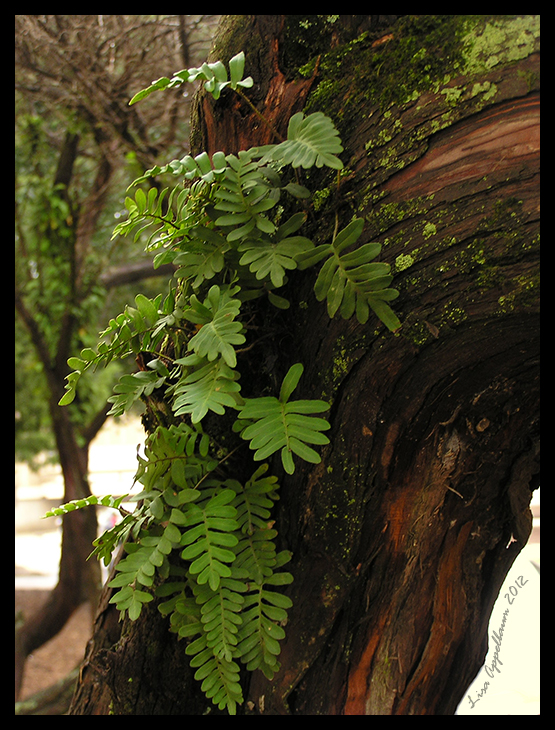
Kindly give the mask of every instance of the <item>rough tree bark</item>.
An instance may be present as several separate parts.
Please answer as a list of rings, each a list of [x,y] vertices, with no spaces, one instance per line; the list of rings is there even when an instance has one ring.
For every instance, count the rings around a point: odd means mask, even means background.
[[[271,683],[256,673],[245,681],[245,714],[451,715],[485,658],[489,614],[507,572],[532,530],[529,501],[539,472],[538,417],[539,60],[537,18],[528,16],[226,16],[213,54],[225,59],[243,48],[256,81],[252,100],[284,133],[289,116],[302,107],[331,114],[342,132],[346,170],[337,193],[334,180],[313,175],[317,206],[310,233],[317,241],[329,240],[336,212],[343,226],[355,215],[368,218],[364,239],[383,242],[383,259],[394,265],[402,329],[393,336],[375,321],[362,325],[328,317],[311,293],[313,278],[306,272],[292,277],[293,308],[280,316],[278,332],[259,358],[279,379],[293,361],[305,363],[301,397],[323,397],[333,402],[331,444],[322,450],[322,463],[283,477],[277,522],[283,546],[293,551],[290,619],[281,655],[282,669]],[[150,603],[137,623],[120,625],[105,591],[70,714],[200,714],[208,708],[192,678],[183,650]],[[239,99],[225,96],[215,104],[199,95],[196,147],[228,152],[268,141],[268,131]]]

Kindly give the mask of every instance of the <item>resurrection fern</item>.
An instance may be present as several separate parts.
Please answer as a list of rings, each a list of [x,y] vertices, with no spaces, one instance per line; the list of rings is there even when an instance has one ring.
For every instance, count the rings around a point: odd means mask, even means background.
[[[286,278],[286,271],[297,268],[297,259],[301,254],[314,247],[314,243],[304,236],[292,236],[305,222],[306,216],[302,213],[297,213],[276,229],[273,235],[262,234],[252,238],[246,236],[244,241],[238,246],[238,251],[243,254],[239,261],[239,265],[248,265],[250,271],[255,274],[258,280],[265,280],[269,278],[273,286],[277,288],[283,286]]]
[[[149,298],[141,294],[101,331],[97,349],[87,348],[67,361],[71,369],[60,405],[70,404],[82,374],[133,354],[140,366],[139,372],[122,375],[110,399],[112,415],[122,415],[139,399],[149,404],[149,431],[134,480],[142,490],[132,497],[87,497],[48,511],[47,516],[62,515],[83,507],[98,505],[118,510],[122,520],[95,540],[92,554],[109,566],[117,546],[124,542],[124,551],[108,586],[114,591],[110,600],[125,618],[135,622],[153,600],[171,628],[185,644],[184,650],[204,693],[216,706],[233,714],[243,701],[239,668],[262,671],[270,680],[280,670],[279,655],[291,599],[281,591],[294,580],[284,569],[292,554],[278,549],[272,511],[280,490],[276,477],[268,474],[269,463],[260,464],[246,484],[232,477],[228,459],[236,451],[211,440],[213,416],[226,416],[225,434],[247,441],[255,464],[279,455],[285,474],[292,474],[299,459],[312,464],[321,462],[319,448],[328,444],[329,422],[321,416],[331,404],[315,399],[290,400],[303,374],[302,362],[289,366],[278,394],[244,398],[240,382],[243,352],[254,344],[247,336],[254,330],[252,301],[264,297],[276,308],[288,309],[287,288],[289,273],[321,264],[313,286],[317,300],[326,302],[329,316],[353,317],[365,325],[372,311],[393,332],[401,325],[388,303],[396,297],[388,264],[376,260],[381,250],[379,243],[358,243],[365,224],[358,217],[320,246],[301,233],[310,212],[310,191],[301,183],[303,171],[313,167],[342,170],[342,143],[331,119],[320,112],[306,115],[300,111],[289,120],[287,138],[276,143],[237,152],[191,155],[149,169],[131,185],[137,189],[125,199],[126,219],[116,225],[113,237],[128,236],[154,252],[154,266],[171,263],[176,271],[167,295]],[[254,84],[251,77],[243,78],[245,58],[241,52],[225,66],[218,62],[180,71],[171,78],[162,77],[133,97],[132,104],[155,92],[199,80],[215,100],[231,89],[261,117],[243,92]],[[144,190],[152,178],[170,177],[170,187],[158,183]],[[303,209],[286,214],[297,200]]]
[[[343,163],[336,155],[343,151],[339,135],[330,118],[319,112],[314,113],[305,117],[303,112],[298,112],[289,119],[287,140],[279,144],[271,153],[272,159],[297,167],[309,168],[313,166],[320,167],[325,166],[339,170],[343,168]]]
[[[181,190],[174,188],[170,193],[166,187],[160,191],[154,187],[149,189],[147,195],[140,187],[136,190],[134,198],[126,197],[125,202],[128,218],[115,227],[113,237],[121,235],[126,236],[132,236],[135,242],[142,238],[148,230],[149,235],[145,242],[145,249],[150,250],[169,245],[174,241],[182,238],[199,219],[198,190],[187,188]],[[157,259],[156,263],[160,265],[161,261]]]
[[[242,88],[251,88],[254,80],[250,77],[243,79],[243,75],[245,63],[245,54],[241,52],[229,61],[229,75],[223,63],[219,61],[210,64],[205,63],[199,68],[192,68],[177,72],[172,79],[163,77],[154,82],[147,88],[135,94],[129,103],[133,104],[146,97],[156,90],[168,88],[176,88],[187,82],[192,82],[198,79],[205,81],[205,88],[215,99],[219,98],[222,90],[228,86],[235,90]]]
[[[226,159],[228,166],[224,177],[215,193],[216,202],[215,209],[219,214],[214,224],[227,230],[227,241],[232,242],[241,239],[255,229],[267,233],[273,233],[275,229],[273,222],[264,214],[275,206],[279,200],[279,176],[268,168],[262,167],[259,160],[254,159],[255,151],[240,151],[237,157],[229,154]]]
[[[204,226],[196,226],[189,230],[191,239],[188,243],[186,250],[182,250],[172,257],[172,261],[178,268],[175,278],[190,281],[193,291],[199,289],[201,285],[223,271],[225,264],[225,256],[232,249],[226,238],[214,230]]]
[[[241,301],[232,296],[239,292],[239,287],[226,288],[222,289],[215,284],[210,289],[205,300],[202,304],[195,295],[191,295],[189,306],[183,312],[183,317],[193,323],[200,326],[197,333],[189,340],[188,349],[193,351],[200,357],[212,361],[221,357],[230,368],[236,367],[237,362],[235,345],[244,344],[243,325],[236,320],[241,308]]]
[[[119,509],[122,502],[128,495],[125,495],[121,497],[115,498],[110,495],[100,498],[93,495],[85,498],[73,500],[67,503],[61,505],[46,512],[43,518],[55,516],[62,516],[78,509],[88,506],[97,505]]]
[[[370,307],[390,330],[397,330],[401,323],[386,302],[395,299],[398,295],[397,290],[388,288],[392,280],[389,264],[372,261],[379,255],[382,246],[378,243],[367,243],[348,253],[342,253],[359,239],[364,226],[364,219],[355,219],[335,237],[331,244],[323,244],[306,253],[301,253],[298,258],[299,268],[303,269],[327,258],[318,275],[314,288],[316,298],[320,301],[326,299],[329,317],[334,317],[338,310],[344,319],[348,319],[356,312],[357,319],[362,324],[367,323]]]
[[[219,415],[223,415],[226,407],[235,407],[242,401],[239,395],[240,385],[237,381],[240,375],[220,359],[210,362],[194,354],[177,360],[176,364],[183,366],[182,376],[171,391],[174,398],[173,405],[174,415],[179,416],[190,414],[192,423],[199,423],[209,410]]]
[[[312,417],[306,414],[320,413],[329,409],[329,404],[319,400],[306,400],[288,401],[290,396],[297,385],[304,369],[301,363],[291,366],[283,381],[278,399],[270,396],[246,400],[239,414],[239,427],[243,427],[243,421],[251,422],[241,432],[242,438],[250,441],[250,448],[255,450],[254,460],[258,461],[266,459],[279,450],[283,466],[287,473],[292,474],[295,468],[293,458],[293,453],[311,463],[320,463],[321,459],[318,453],[307,444],[323,445],[329,443],[329,439],[321,432],[329,429],[330,425],[325,419]]]

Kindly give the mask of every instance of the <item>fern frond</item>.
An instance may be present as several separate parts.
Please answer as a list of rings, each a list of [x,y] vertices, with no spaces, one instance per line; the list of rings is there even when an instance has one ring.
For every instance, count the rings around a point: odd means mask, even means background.
[[[235,661],[238,629],[242,623],[241,613],[244,593],[248,589],[244,583],[231,578],[222,578],[215,591],[207,584],[199,585],[191,573],[187,572],[185,581],[166,582],[156,589],[156,595],[170,599],[160,604],[159,609],[163,616],[170,616],[171,631],[178,634],[179,638],[191,639],[198,637],[187,646],[186,653],[191,657],[190,666],[196,670],[195,678],[202,682],[202,690],[221,709],[228,708],[233,715],[236,705],[243,701],[238,672],[239,668]],[[173,566],[172,571],[182,570]]]
[[[221,358],[212,362],[193,354],[175,361],[184,367],[183,375],[173,389],[174,401],[172,407],[175,415],[191,414],[191,423],[199,423],[209,410],[220,415],[224,413],[226,407],[237,407],[242,401],[239,395],[240,385],[237,381],[240,373],[230,368]]]
[[[210,186],[204,182],[207,174],[200,174],[200,180],[188,187],[176,186],[172,189],[164,188],[159,192],[156,187],[150,188],[146,194],[141,188],[136,190],[134,199],[126,196],[125,203],[128,215],[127,219],[118,224],[113,231],[112,239],[119,235],[124,236],[133,236],[134,242],[145,238],[145,250],[152,251],[163,246],[167,248],[178,245],[182,240],[186,240],[191,229],[205,221],[205,207],[209,199],[208,193]],[[188,157],[181,161],[174,161],[164,168],[156,166],[134,181],[133,186],[167,171],[171,167],[174,174],[196,177],[195,173],[187,173],[189,159],[194,167],[197,163],[192,158]],[[169,251],[155,257],[155,268],[171,259]],[[210,167],[214,176],[215,171]]]
[[[141,521],[137,514],[127,514],[121,521],[116,523],[113,527],[107,530],[93,541],[94,548],[87,560],[94,556],[107,567],[109,566],[113,558],[114,550],[127,539],[135,527]]]
[[[233,298],[233,294],[237,292],[239,288],[225,290],[214,284],[209,291],[207,297],[202,304],[194,294],[190,299],[190,306],[183,311],[183,316],[193,323],[202,325],[198,332],[189,340],[188,349],[193,351],[200,357],[212,361],[221,356],[226,364],[231,368],[235,367],[237,361],[234,346],[245,343],[242,324],[234,320],[239,314],[241,304],[240,300]]]
[[[237,510],[237,521],[242,534],[253,534],[256,529],[268,530],[268,522],[270,518],[270,511],[274,503],[278,498],[278,491],[279,485],[275,476],[263,476],[269,469],[268,464],[262,464],[254,473],[244,486],[234,480],[225,481],[227,486],[237,492],[238,496],[233,504]]]
[[[211,158],[205,151],[194,157],[187,155],[180,159],[175,159],[163,166],[156,165],[148,170],[140,177],[134,180],[130,187],[140,184],[151,178],[161,175],[168,174],[181,177],[191,181],[195,180],[199,180],[209,185],[213,182],[219,180],[222,176],[227,166],[225,155],[223,152],[219,151],[214,153]]]
[[[173,257],[173,263],[180,267],[175,274],[176,278],[190,280],[193,289],[197,289],[206,281],[212,278],[223,270],[225,263],[225,256],[229,251],[231,247],[228,240],[212,229],[205,226],[196,226],[191,231],[192,240],[187,243],[184,251],[182,246],[181,251]]]
[[[168,214],[164,213],[163,205],[164,199],[168,192],[167,187],[159,192],[154,186],[146,193],[139,187],[135,193],[135,198],[127,197],[124,202],[128,212],[128,218],[117,225],[114,229],[112,236],[112,241],[117,235],[128,236],[133,235],[133,239],[136,243],[143,233],[155,223],[163,230],[172,227],[177,230],[178,226],[174,221],[174,216],[170,209]],[[157,228],[148,239],[147,248],[149,247],[152,239],[160,229]]]
[[[171,523],[166,526],[161,534],[157,536],[151,534],[140,537],[138,542],[125,544],[125,549],[127,556],[120,561],[116,567],[119,574],[109,582],[109,587],[120,587],[132,584],[136,582],[148,587],[152,586],[156,569],[160,569],[163,564],[167,562],[167,557],[174,547],[178,546],[181,536],[179,529]]]
[[[85,348],[81,350],[80,357],[70,357],[67,362],[72,371],[66,377],[65,392],[58,405],[69,405],[74,399],[78,383],[84,372],[90,369],[95,369],[101,364],[106,367],[114,358],[122,358],[134,352],[151,347],[155,349],[163,335],[161,331],[156,329],[155,325],[160,319],[159,308],[165,311],[170,304],[171,298],[167,297],[162,305],[162,294],[151,300],[139,293],[135,299],[136,307],[126,306],[125,310],[114,318],[110,319],[108,327],[100,333],[100,340],[96,352],[91,348]],[[138,382],[132,386],[139,386]]]
[[[272,158],[286,164],[290,164],[294,167],[301,167],[308,168],[315,165],[319,167],[326,166],[339,170],[343,168],[343,163],[336,155],[343,151],[338,132],[334,126],[332,120],[321,112],[316,112],[305,117],[303,112],[298,112],[289,119],[287,140],[278,144],[272,152]]]
[[[184,69],[174,74],[173,78],[162,77],[155,81],[148,87],[135,94],[130,101],[129,105],[134,104],[150,95],[153,91],[169,88],[176,88],[187,82],[192,82],[198,79],[203,80],[205,88],[216,100],[220,97],[222,90],[228,86],[235,90],[241,88],[251,88],[254,82],[251,76],[243,78],[245,59],[244,53],[241,51],[229,61],[229,78],[227,70],[222,62],[218,61],[214,63],[205,63],[199,68]]]
[[[242,623],[241,612],[244,600],[242,593],[247,590],[245,585],[237,581],[223,578],[215,591],[208,584],[202,585],[197,584],[194,590],[196,601],[201,607],[201,620],[203,633],[206,635],[207,645],[215,655],[229,661],[236,655],[237,637],[239,627]],[[236,592],[238,587],[241,592]]]
[[[73,500],[67,503],[61,505],[48,511],[43,515],[42,519],[54,516],[62,516],[71,512],[85,507],[98,505],[113,508],[119,510],[121,504],[129,495],[124,495],[116,498],[110,495],[99,498],[93,495],[85,498]]]
[[[137,453],[138,467],[134,480],[144,485],[144,491],[132,498],[136,501],[140,499],[148,503],[160,495],[167,507],[177,507],[191,500],[191,493],[202,478],[216,467],[217,462],[208,455],[209,438],[198,424],[190,426],[184,422],[167,428],[159,427],[147,438],[145,445],[145,459]]]
[[[301,213],[293,216],[278,228],[273,236],[262,234],[256,238],[247,237],[238,247],[238,251],[243,254],[239,262],[243,266],[248,265],[251,272],[255,274],[258,280],[270,279],[273,286],[277,288],[281,287],[284,282],[286,271],[297,268],[297,256],[313,248],[314,244],[311,240],[303,236],[290,235],[296,232],[305,221],[305,215]]]
[[[381,250],[381,243],[367,243],[348,253],[342,252],[357,241],[361,234],[364,226],[364,219],[356,219],[339,232],[331,244],[323,244],[307,252],[301,252],[297,258],[300,269],[304,269],[327,257],[318,275],[314,288],[316,298],[320,301],[327,300],[328,313],[331,318],[339,311],[343,318],[348,319],[355,313],[359,322],[363,325],[367,320],[371,309],[390,330],[394,331],[402,325],[387,303],[398,296],[398,290],[389,288],[392,278],[389,264],[373,261]]]
[[[138,541],[134,543],[127,543],[124,548],[127,554],[116,566],[117,575],[108,583],[109,587],[120,588],[110,600],[122,614],[127,611],[129,618],[134,621],[140,616],[143,604],[153,600],[152,594],[137,587],[139,586],[152,587],[156,573],[162,577],[167,577],[169,573],[169,565],[167,557],[180,540],[181,534],[174,524],[168,524],[160,535],[156,536],[146,533],[139,537]]]
[[[275,232],[275,225],[263,214],[276,205],[280,196],[280,179],[276,172],[263,166],[256,158],[256,152],[252,151],[240,151],[237,156],[229,154],[226,159],[229,166],[224,177],[215,192],[216,201],[215,210],[220,214],[215,221],[216,226],[231,227],[226,239],[231,242],[241,239],[254,230],[270,233]]]
[[[260,669],[270,681],[281,666],[277,658],[280,652],[280,642],[285,636],[285,632],[279,623],[287,621],[287,609],[293,605],[291,599],[283,594],[268,590],[261,584],[245,597],[243,617],[243,624],[239,633],[239,642],[237,650],[241,660],[249,671]],[[288,583],[292,581],[292,575],[282,573],[279,584],[286,584],[282,576],[287,576]],[[265,584],[271,583],[271,577]]]
[[[229,564],[235,560],[235,553],[231,550],[239,541],[234,533],[238,527],[235,517],[237,512],[230,502],[235,498],[235,492],[224,488],[202,503],[189,505],[182,523],[187,529],[183,533],[180,544],[185,549],[180,553],[183,560],[192,561],[189,569],[200,585],[208,582],[212,590],[217,590],[221,579],[232,575]]]
[[[225,484],[236,492],[237,496],[233,503],[237,510],[237,520],[240,527],[241,536],[235,550],[237,556],[233,566],[234,573],[248,582],[249,590],[244,598],[242,606],[242,623],[239,628],[236,655],[249,670],[260,669],[270,680],[279,669],[280,665],[277,658],[280,652],[279,642],[285,635],[279,623],[287,621],[287,610],[292,604],[289,598],[268,589],[268,586],[281,586],[290,584],[293,580],[292,574],[278,570],[290,560],[291,554],[285,551],[277,554],[274,539],[278,533],[270,526],[270,510],[277,497],[278,486],[276,476],[265,476],[269,464],[262,464],[244,486],[234,480],[228,480]]]
[[[230,715],[235,715],[237,705],[243,703],[243,692],[239,681],[240,677],[239,668],[236,662],[216,655],[208,645],[206,634],[202,635],[186,647],[186,653],[193,656],[190,663],[193,668],[198,668],[194,675],[195,679],[202,682],[201,688],[209,699],[221,710],[226,709]]]
[[[113,388],[114,395],[110,396],[107,400],[113,404],[107,415],[120,416],[130,409],[133,404],[140,398],[150,396],[154,390],[160,387],[164,384],[166,378],[153,371],[140,371],[130,375],[124,374]]]
[[[321,445],[329,443],[329,439],[321,432],[330,429],[329,423],[324,418],[315,418],[311,415],[329,410],[329,405],[323,401],[311,400],[287,401],[295,388],[303,372],[303,366],[299,363],[291,367],[283,381],[279,400],[274,397],[266,397],[247,399],[238,416],[239,420],[253,421],[241,433],[242,438],[250,441],[250,448],[255,450],[254,459],[258,461],[266,459],[277,451],[281,450],[282,464],[287,473],[292,474],[295,468],[293,458],[293,453],[311,463],[320,463],[321,459],[318,453],[306,444]]]
[[[115,604],[118,611],[122,614],[127,611],[130,620],[134,621],[139,617],[142,610],[143,605],[152,601],[154,597],[150,593],[134,587],[130,585],[125,585],[122,589],[114,594],[111,598],[109,602]]]
[[[268,464],[262,464],[244,486],[235,480],[227,480],[224,484],[236,492],[237,496],[233,503],[237,511],[237,520],[240,532],[239,541],[235,549],[236,557],[234,568],[247,580],[261,585],[265,578],[271,576],[276,565],[276,553],[273,541],[278,532],[270,527],[271,508],[278,497],[278,489],[277,478],[273,476],[263,477],[268,469]]]

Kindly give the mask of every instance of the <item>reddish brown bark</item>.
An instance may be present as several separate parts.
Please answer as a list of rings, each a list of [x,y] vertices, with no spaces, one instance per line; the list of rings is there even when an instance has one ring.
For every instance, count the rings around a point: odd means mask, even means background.
[[[454,195],[460,195],[460,188],[469,181],[474,182],[485,176],[501,179],[520,162],[524,169],[535,165],[540,151],[540,100],[538,94],[497,104],[493,109],[488,109],[457,126],[450,128],[449,134],[432,141],[426,154],[419,160],[393,177],[384,188],[392,194],[402,195],[404,199],[441,192],[444,197],[448,197],[449,187],[454,186]],[[532,59],[531,67],[536,65]]]
[[[253,95],[255,102],[257,96],[262,100],[256,105],[261,116],[253,113],[247,99],[231,94],[225,106],[215,104],[209,95],[201,97],[201,111],[198,117],[198,134],[200,138],[195,145],[211,154],[222,149],[227,153],[233,153],[257,145],[263,145],[276,142],[286,134],[288,121],[292,115],[303,108],[315,78],[288,80],[279,65],[280,45],[278,37],[283,30],[284,16],[244,16],[243,23],[248,27],[243,31],[248,34],[249,44],[259,47],[262,58],[258,60],[256,89]],[[225,26],[219,37],[226,37]],[[216,40],[216,49],[220,48]],[[248,66],[245,72],[250,73]]]

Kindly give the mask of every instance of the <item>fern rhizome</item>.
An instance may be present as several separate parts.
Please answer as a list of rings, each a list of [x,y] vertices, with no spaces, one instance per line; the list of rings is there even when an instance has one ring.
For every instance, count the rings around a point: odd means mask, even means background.
[[[277,309],[291,305],[279,290],[286,286],[288,271],[322,264],[314,288],[317,300],[327,300],[328,315],[367,321],[371,309],[391,331],[401,324],[387,303],[396,297],[389,265],[374,261],[381,249],[376,242],[354,247],[362,233],[364,220],[357,218],[318,247],[301,233],[311,192],[299,183],[299,168],[325,167],[340,171],[342,144],[332,121],[321,112],[305,115],[300,111],[289,120],[286,141],[229,154],[188,156],[150,170],[133,183],[135,197],[126,197],[127,219],[115,227],[114,236],[130,236],[155,252],[154,266],[170,262],[177,267],[168,295],[149,299],[141,294],[102,331],[96,351],[88,347],[67,361],[71,369],[60,405],[70,404],[82,373],[133,353],[142,355],[145,368],[120,378],[110,399],[112,415],[123,415],[138,398],[148,401],[155,391],[173,412],[148,434],[135,478],[143,490],[125,501],[137,503],[132,513],[122,507],[123,498],[83,498],[49,511],[48,517],[98,503],[119,510],[123,519],[96,540],[93,553],[108,566],[116,545],[124,543],[124,554],[109,585],[116,590],[110,601],[133,622],[139,617],[144,604],[159,598],[158,610],[168,618],[170,630],[186,641],[184,649],[207,698],[233,715],[241,701],[240,664],[250,671],[261,670],[270,680],[280,667],[278,657],[291,600],[278,589],[294,580],[283,568],[291,557],[287,551],[277,551],[271,511],[280,489],[275,476],[268,475],[267,459],[278,452],[286,474],[294,473],[296,458],[319,464],[318,447],[327,443],[326,401],[291,399],[304,369],[301,363],[291,365],[276,396],[242,398],[237,350],[247,346],[246,303],[265,296]],[[133,97],[131,104],[156,91],[199,79],[216,100],[227,86],[250,104],[243,91],[253,85],[252,78],[243,78],[245,56],[242,52],[229,61],[229,70],[220,62],[178,72],[172,79],[163,77]],[[203,419],[209,414],[236,413],[233,429],[251,447],[253,461],[252,476],[244,482],[222,476],[226,456],[203,429]],[[281,196],[296,198],[304,208],[282,221]],[[163,173],[178,179],[172,188],[140,187]],[[296,182],[281,182],[292,166]]]

